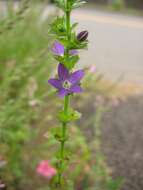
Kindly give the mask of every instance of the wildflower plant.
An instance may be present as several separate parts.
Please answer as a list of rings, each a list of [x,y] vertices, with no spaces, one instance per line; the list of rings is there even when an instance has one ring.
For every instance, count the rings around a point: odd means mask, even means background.
[[[83,92],[81,85],[82,80],[84,76],[84,70],[80,69],[81,70],[75,70],[75,66],[79,60],[79,50],[86,48],[88,43],[88,31],[82,31],[77,34],[75,30],[78,24],[79,23],[71,23],[71,12],[85,3],[85,1],[79,0],[56,0],[55,2],[60,9],[62,9],[63,13],[62,17],[57,17],[51,25],[51,31],[55,36],[55,41],[52,45],[51,50],[54,56],[58,63],[57,72],[57,77],[48,80],[49,84],[56,88],[58,96],[63,99],[63,109],[59,112],[58,117],[61,124],[61,129],[59,133],[59,131],[55,134],[55,138],[60,142],[60,149],[57,155],[57,171],[56,186],[61,187],[66,184],[63,173],[64,173],[67,164],[68,156],[65,149],[65,144],[68,140],[68,124],[72,121],[76,120],[80,118],[81,114],[70,107],[70,100],[75,94]]]

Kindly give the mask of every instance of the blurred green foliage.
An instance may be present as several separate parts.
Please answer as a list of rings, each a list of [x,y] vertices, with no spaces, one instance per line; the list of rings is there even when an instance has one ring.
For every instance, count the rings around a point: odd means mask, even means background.
[[[111,3],[111,5],[113,9],[118,11],[119,10],[123,9],[125,5],[124,0],[112,0]]]
[[[14,25],[10,28],[5,28],[4,23],[1,29],[3,32],[0,36],[0,92],[1,90],[0,99],[0,145],[1,153],[6,161],[7,162],[6,167],[10,175],[10,181],[18,181],[22,178],[24,168],[22,160],[24,156],[23,148],[26,143],[34,137],[34,133],[31,129],[32,124],[38,115],[39,111],[36,107],[42,100],[47,93],[51,93],[47,89],[47,80],[49,75],[52,68],[51,60],[48,49],[48,46],[51,41],[48,34],[48,25],[47,20],[41,21],[41,11],[45,8],[43,7],[39,10],[37,10],[36,6],[30,6],[26,12],[23,18],[19,20],[15,20],[15,16],[12,17],[10,13],[0,22],[3,23],[9,21]],[[0,171],[3,173],[3,170]]]
[[[94,3],[108,5],[106,4],[110,5],[109,4],[111,5],[114,1],[115,2],[119,3],[117,2],[125,3],[123,4],[127,7],[125,8],[128,8],[140,9],[140,11],[143,7],[143,1],[141,0],[120,0],[122,1],[118,0],[120,1],[116,0],[88,0],[89,4],[90,2]]]
[[[6,184],[9,190],[16,190],[33,189],[42,190],[46,189],[49,182],[36,174],[36,164],[42,159],[49,159],[54,165],[56,162],[55,153],[59,148],[56,140],[54,136],[59,124],[58,120],[53,120],[62,103],[56,98],[47,83],[49,76],[53,73],[54,63],[51,58],[49,49],[52,39],[49,33],[49,19],[41,20],[41,15],[44,9],[43,5],[39,7],[30,5],[29,9],[24,11],[22,18],[15,20],[15,15],[12,13],[0,21],[2,26],[1,30],[3,31],[0,35],[0,124],[0,177]],[[100,147],[101,133],[100,129],[102,116],[106,110],[106,106],[96,105],[97,102],[95,94],[110,97],[112,85],[105,85],[102,81],[102,76],[97,74],[92,74],[87,72],[87,76],[85,79],[84,84],[86,91],[79,99],[78,95],[74,102],[70,102],[79,110],[82,110],[84,117],[77,123],[68,128],[70,136],[67,138],[70,138],[67,148],[69,157],[67,160],[69,169],[65,172],[65,176],[68,176],[68,187],[66,186],[66,190],[116,190],[120,185],[120,180],[112,181],[111,172],[108,167]],[[12,24],[11,27],[6,27],[5,23],[9,23],[9,20]]]

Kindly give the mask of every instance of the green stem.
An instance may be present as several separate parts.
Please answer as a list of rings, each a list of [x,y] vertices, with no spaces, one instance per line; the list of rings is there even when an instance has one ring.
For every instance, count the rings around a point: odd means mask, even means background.
[[[60,155],[60,159],[58,171],[58,184],[60,187],[62,183],[62,179],[63,167],[65,157],[64,152],[65,145],[66,133],[67,123],[63,122],[62,125],[62,132],[61,137],[62,141],[61,139]],[[68,114],[69,104],[69,98],[70,98],[68,94],[66,97],[65,95],[64,104],[64,113],[67,114]]]
[[[63,140],[61,142],[61,159],[64,160],[64,148],[66,135],[66,131],[67,123],[62,123],[62,138]],[[68,114],[69,100],[69,95],[67,95],[66,97],[65,95],[64,106],[64,111],[65,115]]]
[[[66,20],[67,34],[67,39],[70,40],[70,12],[69,9],[66,13]]]
[[[61,137],[62,137],[60,149],[60,158],[58,170],[58,184],[61,188],[62,182],[62,180],[63,166],[65,158],[64,152],[65,146],[66,136],[67,122],[63,122],[62,125],[62,132]],[[66,14],[65,12],[66,20],[66,25],[67,35],[67,39],[69,42],[71,37],[70,20],[70,13],[71,13],[69,9],[69,7],[68,0],[66,0]],[[65,115],[68,114],[69,104],[70,95],[66,95],[68,96],[65,96],[64,103],[64,113]],[[70,49],[66,48],[66,55],[68,58],[69,54],[69,50]]]

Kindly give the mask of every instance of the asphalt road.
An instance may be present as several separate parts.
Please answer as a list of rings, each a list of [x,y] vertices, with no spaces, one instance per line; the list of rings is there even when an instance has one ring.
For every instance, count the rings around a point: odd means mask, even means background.
[[[72,14],[73,21],[79,21],[79,29],[86,29],[90,32],[89,39],[90,43],[89,44],[89,51],[85,51],[81,56],[81,64],[87,65],[94,64],[96,65],[98,70],[103,73],[109,78],[115,80],[122,77],[122,82],[130,82],[142,84],[143,82],[143,18],[123,15],[98,11],[94,9],[79,9]]]

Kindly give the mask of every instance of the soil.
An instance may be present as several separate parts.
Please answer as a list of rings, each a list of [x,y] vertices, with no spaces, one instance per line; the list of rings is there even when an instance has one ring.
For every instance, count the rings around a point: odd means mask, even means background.
[[[113,171],[113,175],[116,177],[122,176],[124,180],[123,188],[122,186],[121,190],[143,190],[143,95],[141,96],[130,97],[127,101],[120,103],[117,107],[113,108],[110,112],[106,113],[103,119],[102,135],[103,149],[107,159],[109,165]]]

